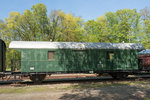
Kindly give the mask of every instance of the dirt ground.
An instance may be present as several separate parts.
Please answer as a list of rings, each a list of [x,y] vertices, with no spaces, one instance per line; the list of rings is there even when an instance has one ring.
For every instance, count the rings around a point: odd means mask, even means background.
[[[0,93],[0,100],[150,100],[150,88],[149,86],[150,84],[136,85],[114,85],[101,87],[85,88],[73,88],[69,89],[67,88],[55,90],[55,88],[60,87],[66,86],[70,86],[70,84],[63,83],[63,84],[44,85],[38,86],[39,87],[46,87],[47,89],[52,88],[54,88],[50,91],[44,91],[36,92],[38,91],[27,93],[29,92],[23,93]],[[31,86],[34,87],[38,87],[36,86]],[[7,87],[2,87],[5,88]]]

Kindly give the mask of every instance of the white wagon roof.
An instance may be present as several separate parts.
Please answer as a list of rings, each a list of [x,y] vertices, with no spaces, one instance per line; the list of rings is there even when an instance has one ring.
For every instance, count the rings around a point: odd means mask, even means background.
[[[9,46],[9,48],[20,49],[134,49],[141,50],[145,49],[143,45],[138,43],[94,43],[78,42],[49,42],[33,41],[12,41]]]

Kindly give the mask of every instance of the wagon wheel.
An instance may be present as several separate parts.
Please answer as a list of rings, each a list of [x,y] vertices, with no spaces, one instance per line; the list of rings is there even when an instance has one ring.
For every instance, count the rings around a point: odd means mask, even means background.
[[[126,73],[122,73],[112,74],[113,73],[109,74],[115,79],[124,79],[128,77],[128,74]]]
[[[99,73],[98,72],[97,77],[99,77],[103,75],[103,73]]]
[[[38,74],[36,75],[30,75],[30,80],[31,80],[35,83],[37,84],[42,83],[43,79],[44,80],[46,76],[46,74]]]
[[[111,74],[112,78],[117,79],[117,75],[113,74],[112,75]]]
[[[122,73],[121,78],[127,78],[128,76],[128,74],[123,74]]]

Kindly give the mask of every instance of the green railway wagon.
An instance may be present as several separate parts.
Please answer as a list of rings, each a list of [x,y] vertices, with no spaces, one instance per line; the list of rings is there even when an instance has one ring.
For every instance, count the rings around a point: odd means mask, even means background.
[[[114,78],[117,75],[113,73],[125,73],[129,72],[138,71],[138,52],[144,49],[144,48],[141,44],[129,43],[92,43],[72,42],[47,42],[27,41],[12,41],[9,47],[15,49],[20,52],[21,52],[21,72],[24,73],[46,73],[99,73],[97,74],[103,73],[108,73],[112,75]],[[37,75],[32,75],[30,80],[34,80]],[[41,79],[44,79],[42,78],[46,76],[44,75],[43,75]]]
[[[6,46],[4,41],[0,39],[0,72],[5,72],[6,70],[5,62],[6,60]]]

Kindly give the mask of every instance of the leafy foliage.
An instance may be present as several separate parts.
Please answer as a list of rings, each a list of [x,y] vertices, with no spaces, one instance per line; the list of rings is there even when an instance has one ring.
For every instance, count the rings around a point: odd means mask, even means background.
[[[142,35],[143,39],[142,37],[141,41],[146,48],[150,48],[150,7],[147,7],[141,10],[142,19],[144,20],[142,20],[143,22],[143,37]]]
[[[10,66],[12,58],[13,59],[18,59],[20,58],[20,54],[8,48],[9,43],[13,40],[30,41],[63,41],[82,42],[80,41],[89,42],[108,42],[119,43],[125,41],[123,42],[132,43],[142,43],[146,48],[150,48],[150,7],[147,7],[143,9],[139,12],[138,13],[136,9],[126,9],[118,10],[115,12],[107,12],[104,16],[100,16],[95,20],[89,20],[85,23],[81,17],[77,17],[70,13],[66,14],[66,13],[60,10],[55,10],[51,11],[49,16],[47,16],[47,9],[45,5],[40,3],[37,4],[32,6],[32,7],[33,8],[25,10],[22,15],[18,12],[12,12],[10,13],[8,18],[4,19],[6,21],[0,20],[0,37],[6,42],[7,48],[7,67]]]
[[[123,41],[128,43],[129,42],[136,42],[138,37],[136,36],[138,35],[140,31],[139,32],[140,22],[140,17],[141,17],[139,13],[135,10],[137,9],[130,10],[132,9],[125,9],[121,10],[116,11],[116,13],[114,13],[110,12],[106,13],[106,18],[108,22],[108,26],[110,29],[110,34],[111,34],[110,38],[111,42],[121,42]]]

